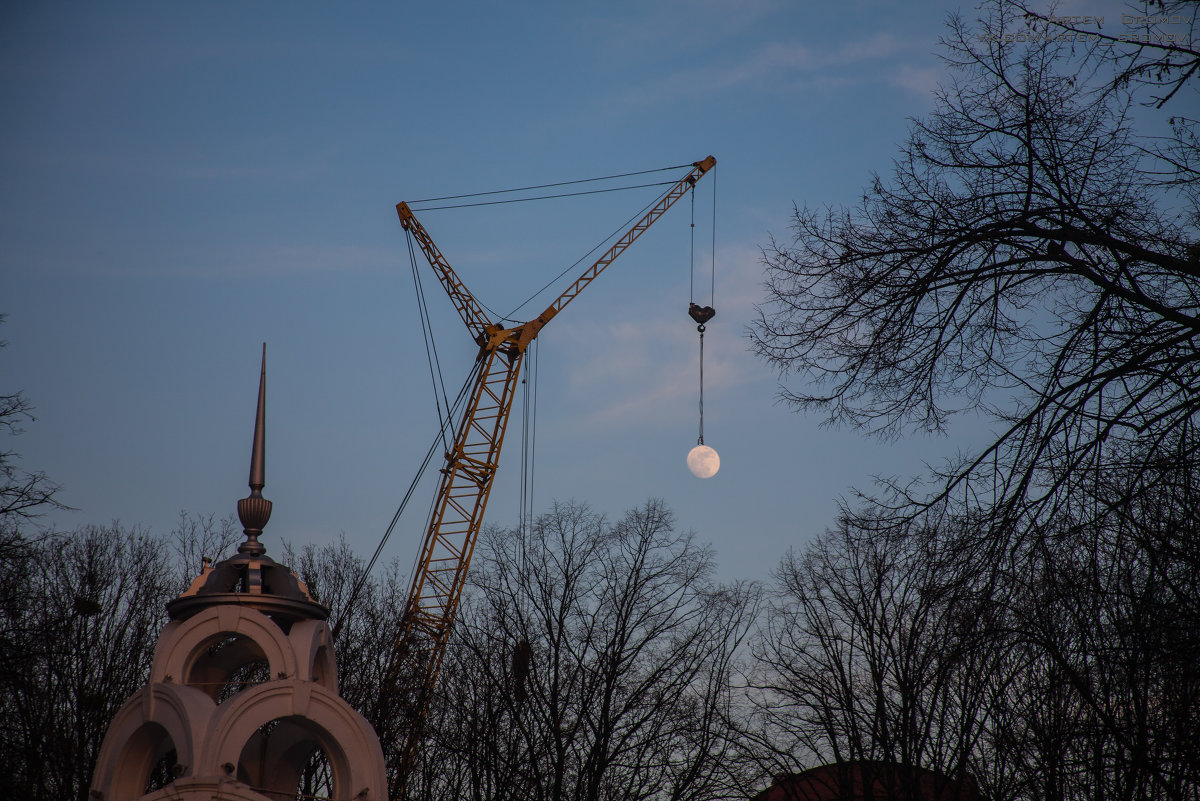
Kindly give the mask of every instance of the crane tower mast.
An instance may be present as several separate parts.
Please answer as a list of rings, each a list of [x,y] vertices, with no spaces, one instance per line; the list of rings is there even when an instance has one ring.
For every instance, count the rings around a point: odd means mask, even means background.
[[[525,352],[540,330],[688,191],[717,163],[710,156],[692,165],[688,173],[665,192],[659,200],[537,317],[509,329],[490,320],[405,202],[396,205],[400,222],[417,242],[479,348],[474,367],[474,381],[469,398],[443,466],[436,501],[414,574],[401,623],[401,632],[392,656],[389,678],[379,702],[390,705],[401,660],[415,661],[416,696],[408,714],[410,725],[401,759],[401,790],[415,757],[421,728],[440,667],[490,493]]]

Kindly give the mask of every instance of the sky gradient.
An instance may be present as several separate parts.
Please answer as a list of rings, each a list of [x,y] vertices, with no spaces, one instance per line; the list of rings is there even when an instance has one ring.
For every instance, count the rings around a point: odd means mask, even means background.
[[[714,547],[722,577],[764,578],[782,555],[832,525],[839,502],[880,475],[909,475],[978,441],[980,428],[968,422],[946,439],[869,440],[856,431],[829,430],[777,403],[778,376],[749,352],[745,329],[763,296],[760,247],[788,236],[792,205],[854,204],[874,171],[886,175],[912,117],[927,113],[944,72],[936,48],[952,5],[931,3],[668,2],[406,4],[402,3],[8,3],[0,13],[0,90],[7,123],[0,128],[0,240],[3,392],[24,391],[38,416],[14,444],[25,467],[43,470],[63,486],[61,500],[77,509],[45,519],[61,529],[115,519],[165,533],[182,511],[228,515],[246,491],[260,344],[267,342],[267,496],[276,506],[262,541],[277,556],[279,539],[320,542],[343,533],[360,554],[373,551],[437,428],[405,239],[393,207],[400,200],[529,185],[689,163],[713,153],[719,166],[696,190],[696,260],[707,280],[716,183],[716,316],[706,334],[705,441],[721,454],[721,471],[707,482],[692,477],[683,460],[697,438],[697,338],[688,317],[689,200],[676,206],[540,335],[534,507],[544,511],[553,499],[586,501],[613,517],[653,496],[665,499],[684,528]],[[418,215],[469,288],[490,307],[507,312],[646,203],[646,192]],[[453,391],[467,375],[475,347],[422,261],[446,384]],[[487,518],[499,526],[517,522],[521,430],[517,407]],[[427,479],[383,555],[408,563],[416,553],[434,484]],[[553,296],[525,309],[534,316]]]

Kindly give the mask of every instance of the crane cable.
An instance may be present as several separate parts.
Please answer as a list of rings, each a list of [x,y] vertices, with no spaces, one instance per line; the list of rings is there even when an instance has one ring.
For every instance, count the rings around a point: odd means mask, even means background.
[[[526,375],[522,382],[524,389],[523,397],[522,438],[522,468],[520,494],[519,529],[523,536],[529,536],[534,516],[534,479],[536,463],[536,427],[538,360],[539,354],[537,338],[530,343],[533,359],[524,363]],[[570,271],[626,229],[635,220],[640,218],[664,196],[665,192],[658,195],[582,256],[516,307],[502,319],[511,320],[514,314],[548,289]]]
[[[440,210],[477,207],[526,202],[607,193],[658,186],[673,186],[676,181],[665,181],[625,186],[537,196],[478,202],[424,207],[413,210],[424,212]],[[517,190],[501,190],[505,191],[519,191]]]
[[[446,196],[434,197],[410,201],[410,205],[431,202],[436,202],[536,190],[564,186],[603,181],[667,171],[674,171],[690,165],[676,165],[672,166],[585,179],[580,179],[530,186]],[[636,187],[620,187],[620,188],[601,191],[617,191],[624,188],[638,188]],[[521,202],[521,199],[499,202]],[[554,195],[549,197],[572,196],[573,195]],[[442,208],[454,208],[459,206],[439,207]],[[425,211],[438,209],[425,208]]]
[[[492,205],[568,197],[662,186],[674,186],[676,182],[672,181],[631,185],[579,192],[563,193],[493,201],[435,206],[420,208],[417,204],[488,196],[610,180],[667,171],[674,171],[690,165],[676,165],[667,167],[617,174],[599,177],[514,188],[427,198],[408,202],[414,211],[431,211]],[[498,321],[508,323],[522,322],[513,316],[610,241],[627,229],[629,225],[641,217],[668,193],[664,190],[595,246],[566,268],[505,315],[500,314],[477,298],[480,305]]]
[[[449,416],[449,403],[446,395],[444,381],[436,348],[433,331],[416,257],[412,234],[406,229],[406,236],[422,331],[435,399],[440,431],[445,449],[449,451],[449,447],[445,442],[445,429]],[[443,402],[446,407],[446,412],[443,416]],[[439,387],[442,392],[439,397]]]
[[[706,323],[715,316],[715,239],[716,217],[716,173],[714,169],[713,174],[712,235],[709,306],[700,306],[695,300],[695,192],[691,196],[690,245],[689,268],[689,316],[696,322],[699,336],[699,424],[697,445],[704,445],[704,408],[703,385],[704,337],[706,329]]]
[[[537,338],[530,343],[532,359],[526,358],[524,365],[525,377],[522,381],[523,389],[523,397],[521,473],[519,526],[523,535],[527,535],[530,529],[533,517],[533,495],[536,449],[536,419],[538,360]]]
[[[632,223],[642,217],[668,193],[665,190],[632,215],[616,229],[573,263],[564,269],[558,274],[511,311],[504,319],[511,320],[511,316],[527,305],[557,282],[610,241],[629,228]]]
[[[442,425],[434,437],[403,498],[366,567],[362,571],[338,617],[338,621],[333,630],[333,636],[336,638],[348,613],[353,605],[406,507],[411,499],[420,480],[424,475],[440,443],[444,441],[446,425]],[[469,394],[469,390],[473,386],[478,369],[472,371],[464,382],[451,408],[450,418],[459,410]]]
[[[704,412],[703,389],[703,360],[704,338],[704,325],[699,325],[698,330],[700,331],[699,342],[699,402],[698,406],[699,412],[699,423],[697,445],[704,445]]]
[[[416,274],[419,312],[427,349],[427,358],[430,362],[431,378],[434,373],[434,365],[438,365],[434,388],[435,403],[439,404],[439,427],[430,445],[372,556],[356,581],[348,598],[339,613],[332,634],[335,639],[339,633],[346,618],[357,599],[381,553],[413,495],[419,482],[425,474],[440,443],[444,451],[448,449],[446,437],[454,418],[468,396],[477,374],[482,366],[482,361],[477,361],[474,369],[468,374],[453,403],[446,400],[444,384],[440,381],[441,375],[432,329],[428,324],[429,319],[419,278],[419,270]],[[440,403],[446,401],[446,413],[442,415]],[[439,384],[442,392],[442,400],[437,399]],[[410,252],[412,245],[410,237]]]

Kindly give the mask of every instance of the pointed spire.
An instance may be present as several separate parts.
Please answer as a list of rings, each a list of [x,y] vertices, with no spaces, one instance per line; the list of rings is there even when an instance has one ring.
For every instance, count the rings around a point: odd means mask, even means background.
[[[250,495],[238,501],[238,514],[243,526],[247,539],[238,548],[239,553],[255,556],[263,555],[266,549],[257,539],[271,516],[272,503],[263,497],[261,491],[265,485],[265,346],[263,342],[263,350],[249,479]]]
[[[249,487],[261,497],[261,491],[265,485],[265,346],[263,342],[262,359],[252,451],[249,479]]]

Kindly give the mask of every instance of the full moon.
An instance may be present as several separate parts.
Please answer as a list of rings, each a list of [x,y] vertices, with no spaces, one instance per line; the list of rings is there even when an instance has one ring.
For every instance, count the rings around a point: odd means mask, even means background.
[[[697,445],[687,454],[687,465],[690,471],[696,476],[703,479],[710,478],[718,472],[720,465],[720,459],[718,453],[711,447],[704,445]]]

